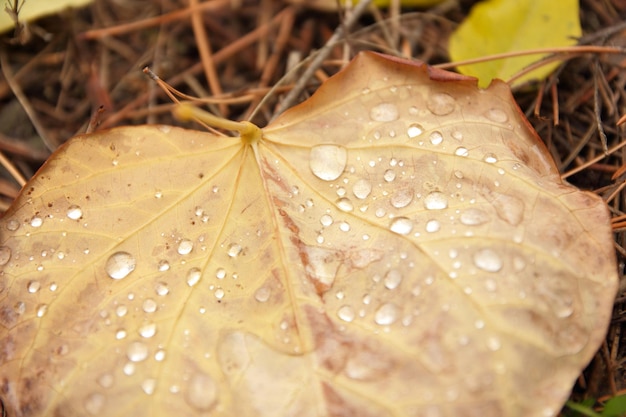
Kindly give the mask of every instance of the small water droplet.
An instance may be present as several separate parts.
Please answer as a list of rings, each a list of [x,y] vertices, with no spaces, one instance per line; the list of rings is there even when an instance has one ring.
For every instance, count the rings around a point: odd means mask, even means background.
[[[500,349],[501,348],[501,344],[500,340],[496,337],[494,336],[492,336],[487,339],[487,347],[492,351],[496,351]]]
[[[5,265],[8,263],[11,258],[12,252],[10,248],[6,246],[0,246],[0,266]]]
[[[122,279],[129,275],[132,271],[133,272],[136,266],[136,261],[134,257],[129,253],[120,251],[115,253],[109,257],[105,265],[105,270],[108,275],[112,278],[117,280]]]
[[[41,217],[37,216],[33,216],[31,219],[30,224],[32,227],[39,227],[43,224],[43,220]]]
[[[344,197],[337,200],[336,203],[337,207],[341,210],[345,212],[349,212],[353,211],[354,207],[350,199]]]
[[[170,269],[170,265],[168,261],[166,260],[160,260],[158,263],[158,269],[160,272],[164,272]]]
[[[478,251],[474,254],[473,258],[475,266],[483,270],[490,272],[497,272],[502,269],[503,265],[502,259],[500,257],[496,252],[491,249],[487,248]]]
[[[155,352],[154,359],[158,362],[164,361],[166,354],[165,350],[161,349],[160,349]]]
[[[490,216],[484,211],[480,209],[474,208],[470,208],[465,210],[461,213],[460,220],[462,224],[470,226],[480,225],[485,223],[490,220]]]
[[[231,243],[228,247],[227,252],[228,256],[234,258],[238,256],[242,253],[242,246],[236,243]]]
[[[421,135],[424,131],[424,129],[421,124],[413,123],[407,128],[407,134],[410,138],[414,138]]]
[[[440,227],[440,222],[437,220],[434,219],[427,221],[425,228],[427,232],[432,233],[439,231],[441,226]]]
[[[177,251],[180,255],[186,255],[188,254],[192,251],[193,247],[193,243],[192,241],[187,239],[182,239],[184,240],[181,240],[178,246]]]
[[[455,151],[455,155],[463,157],[465,157],[469,156],[469,152],[467,148],[463,147],[457,147]]]
[[[395,233],[403,235],[408,235],[412,231],[413,227],[413,222],[409,219],[405,217],[397,217],[392,220],[390,226],[390,230]]]
[[[437,191],[433,191],[428,194],[424,199],[424,207],[429,210],[439,210],[444,209],[448,207],[448,201],[446,196],[441,192]]]
[[[127,334],[126,330],[124,329],[118,329],[115,334],[115,338],[118,340],[122,340],[122,339],[126,338]]]
[[[144,312],[149,313],[154,313],[157,309],[157,304],[153,299],[149,298],[145,300],[144,301],[142,307]]]
[[[91,415],[99,415],[102,411],[106,403],[106,397],[101,393],[92,393],[88,395],[85,399],[84,403],[84,407],[87,413]]]
[[[108,373],[104,373],[98,377],[97,382],[101,387],[106,388],[110,388],[113,386],[114,382],[114,377],[112,374]]]
[[[398,109],[396,105],[392,103],[382,103],[373,107],[370,111],[370,118],[375,121],[383,122],[387,122],[394,121],[398,119],[399,115]]]
[[[320,179],[326,181],[332,181],[336,179],[344,172],[347,162],[347,150],[343,147],[335,145],[319,145],[311,148],[309,159],[309,165],[313,174]]]
[[[364,199],[368,197],[371,192],[372,188],[371,184],[368,180],[364,179],[358,179],[353,186],[352,190],[354,195],[359,199]]]
[[[506,112],[500,109],[492,108],[485,113],[486,117],[490,120],[497,123],[504,123],[508,120],[508,116]]]
[[[402,281],[403,278],[401,272],[395,269],[390,269],[387,273],[384,278],[384,284],[386,288],[392,290],[398,287]]]
[[[38,292],[41,286],[41,284],[37,281],[30,281],[27,286],[27,289],[29,293],[34,293]]]
[[[401,208],[405,207],[409,205],[413,199],[414,194],[412,189],[400,189],[393,194],[390,199],[391,205],[396,208]]]
[[[483,160],[488,163],[495,163],[497,162],[497,158],[495,154],[491,153],[488,153],[484,155]]]
[[[46,305],[48,304],[41,304],[37,306],[36,313],[37,317],[41,318],[42,317],[47,313],[48,306]]]
[[[320,223],[325,227],[331,226],[333,222],[333,218],[330,215],[326,214],[324,215],[322,215],[320,219]]]
[[[254,296],[257,301],[262,303],[268,301],[270,297],[271,293],[271,289],[267,287],[259,287],[255,292]]]
[[[449,114],[455,109],[455,103],[456,101],[453,97],[446,93],[436,93],[430,95],[427,101],[427,108],[435,115],[441,116]]]
[[[457,130],[456,130],[451,133],[452,138],[460,142],[463,140],[463,133]]]
[[[429,136],[430,143],[434,145],[438,145],[442,143],[443,141],[443,137],[440,131],[433,131]]]
[[[374,320],[377,324],[382,325],[391,325],[397,320],[398,316],[398,309],[394,304],[390,303],[384,303],[377,309],[375,313]]]
[[[350,231],[351,228],[349,223],[347,222],[343,221],[339,223],[339,229],[344,232],[346,232]]]
[[[394,170],[389,169],[385,171],[383,177],[386,182],[391,182],[395,180],[396,176],[396,174]]]
[[[215,407],[218,397],[218,387],[213,378],[207,374],[199,372],[195,372],[187,383],[187,388],[185,391],[185,400],[191,407],[199,411],[209,411]]]
[[[186,277],[186,281],[188,286],[192,287],[198,283],[201,277],[201,270],[198,268],[191,268],[188,272]]]
[[[137,341],[129,344],[127,349],[126,354],[128,358],[131,362],[140,362],[144,360],[148,357],[148,346],[142,342]]]
[[[156,379],[152,378],[148,378],[141,382],[141,384],[142,390],[148,395],[154,394],[153,393],[156,387]]]
[[[139,332],[140,336],[145,338],[149,338],[153,337],[156,333],[157,328],[155,323],[153,322],[143,324],[139,329]]]
[[[221,279],[225,278],[226,274],[226,272],[224,268],[218,268],[216,271],[216,277],[217,279]]]
[[[123,368],[123,372],[125,375],[130,376],[134,374],[136,368],[134,363],[130,362],[129,362],[125,364]]]
[[[79,206],[75,205],[69,205],[68,209],[66,214],[69,219],[75,220],[79,220],[82,216],[83,215],[82,210]]]
[[[220,300],[224,297],[225,293],[223,289],[219,288],[215,290],[214,295],[218,300]]]
[[[345,305],[341,307],[340,307],[337,312],[337,316],[342,320],[346,322],[352,322],[354,319],[356,315],[354,310],[351,306]]]
[[[163,282],[158,282],[155,286],[155,292],[160,296],[164,296],[168,294],[169,293],[169,289],[167,283]]]

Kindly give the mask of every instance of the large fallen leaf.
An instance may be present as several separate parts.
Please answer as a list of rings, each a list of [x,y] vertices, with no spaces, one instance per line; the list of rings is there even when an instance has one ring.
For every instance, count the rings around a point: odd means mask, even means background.
[[[63,11],[70,7],[81,7],[93,1],[94,0],[56,0],[52,1],[48,0],[5,0],[2,4],[0,12],[0,33],[14,28],[15,24],[15,17],[12,13],[13,7],[17,2],[19,12],[17,16],[20,22],[30,21],[43,16]]]
[[[483,57],[488,55],[542,48],[558,47],[575,45],[581,34],[578,0],[486,0],[475,5],[468,16],[451,36],[449,43],[449,52],[452,59],[458,61]],[[548,54],[536,54],[504,59],[492,60],[480,63],[458,67],[460,72],[479,78],[480,85],[485,86],[493,79],[497,78],[507,80],[527,66],[538,61]],[[516,80],[517,84],[536,79],[542,79],[549,75],[560,63],[553,62],[530,72]]]
[[[0,394],[9,416],[360,416],[551,416],[559,410],[578,374],[602,342],[617,282],[607,211],[601,199],[562,183],[552,161],[501,82],[479,91],[472,79],[365,52],[304,103],[282,115],[267,129],[246,134],[241,140],[165,126],[120,128],[75,138],[60,149],[32,179],[0,224]]]

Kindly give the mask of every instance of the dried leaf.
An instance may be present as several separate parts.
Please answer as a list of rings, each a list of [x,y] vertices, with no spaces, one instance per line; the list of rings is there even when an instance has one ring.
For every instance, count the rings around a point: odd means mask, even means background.
[[[8,0],[3,3],[0,12],[0,33],[14,28],[16,21],[16,17],[20,22],[29,21],[47,15],[60,12],[69,7],[81,7],[93,1],[94,0],[56,0],[52,1],[46,0]],[[14,13],[19,9],[19,13]]]
[[[486,0],[475,5],[468,16],[450,37],[449,50],[451,58],[455,61],[471,59],[507,52],[523,51],[532,49],[568,46],[575,45],[581,34],[578,0],[520,0],[516,1],[500,0]],[[481,86],[487,86],[491,80],[496,78],[507,80],[527,66],[540,60],[548,54],[537,54],[511,58],[494,60],[465,66],[457,67],[462,73],[477,77]],[[529,80],[546,78],[558,65],[558,61],[543,66],[517,79],[514,83],[519,84]]]
[[[73,139],[53,155],[0,222],[0,395],[10,416],[378,416],[549,416],[557,413],[578,374],[602,342],[617,282],[607,210],[600,198],[562,183],[544,146],[522,116],[503,82],[481,91],[470,78],[371,53],[362,53],[343,71],[325,83],[312,98],[279,117],[256,142],[252,134],[240,140],[165,126],[119,128]]]

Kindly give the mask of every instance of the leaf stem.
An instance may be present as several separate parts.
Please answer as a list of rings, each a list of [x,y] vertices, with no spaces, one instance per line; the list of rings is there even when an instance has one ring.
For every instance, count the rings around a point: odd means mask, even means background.
[[[238,132],[242,141],[246,144],[250,144],[258,142],[262,137],[262,130],[257,126],[250,122],[246,121],[239,122],[233,121],[219,117],[196,107],[188,103],[181,103],[174,108],[173,112],[176,117],[182,120],[198,120],[214,127]]]

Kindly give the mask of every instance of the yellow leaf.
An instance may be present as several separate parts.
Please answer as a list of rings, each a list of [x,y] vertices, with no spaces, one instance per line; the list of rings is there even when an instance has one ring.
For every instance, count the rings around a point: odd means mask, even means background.
[[[607,209],[600,198],[563,184],[546,149],[523,117],[503,82],[481,92],[470,78],[428,68],[423,65],[363,52],[343,71],[325,83],[312,98],[280,116],[257,137],[252,129],[243,140],[165,126],[124,127],[77,137],[59,149],[27,185],[0,223],[0,397],[9,416],[178,416],[296,417],[323,416],[545,416],[557,414],[575,379],[603,340],[616,290],[617,276]]]
[[[0,12],[0,33],[14,28],[15,24],[14,18],[4,8],[12,9],[11,5],[18,1],[19,11],[18,17],[20,22],[27,22],[43,16],[60,12],[69,7],[79,8],[93,1],[93,0],[8,0],[5,1]]]
[[[469,15],[451,36],[449,44],[449,50],[452,61],[458,61],[476,58],[494,54],[540,48],[570,46],[576,44],[576,38],[581,35],[578,0],[521,0],[517,1],[501,0],[487,0],[474,6]],[[525,67],[541,59],[545,54],[503,59],[459,67],[459,72],[477,77],[481,86],[487,86],[491,80],[496,78],[507,80]],[[553,63],[535,70],[516,81],[517,84],[534,79],[543,79],[555,69],[558,63]]]

